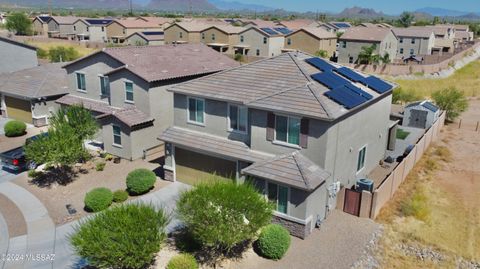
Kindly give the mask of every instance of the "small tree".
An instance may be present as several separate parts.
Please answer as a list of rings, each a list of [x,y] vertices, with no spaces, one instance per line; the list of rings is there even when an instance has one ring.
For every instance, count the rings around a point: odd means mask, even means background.
[[[237,245],[245,241],[251,240],[261,228],[270,222],[272,214],[273,206],[257,192],[255,188],[249,184],[237,184],[231,181],[216,181],[212,183],[202,183],[198,185],[192,190],[182,193],[177,205],[177,211],[181,220],[185,223],[188,230],[197,241],[202,244],[204,248],[218,254],[228,252]]]
[[[403,12],[400,16],[397,22],[398,25],[406,28],[410,26],[415,18],[415,17],[412,13],[408,12]]]
[[[415,101],[421,99],[422,97],[420,96],[412,90],[406,90],[402,88],[398,88],[394,89],[392,93],[392,103],[397,104],[403,104]]]
[[[323,58],[327,58],[328,56],[328,52],[324,50],[318,50],[315,54],[315,56]]]
[[[460,115],[460,113],[465,111],[468,107],[468,102],[463,92],[460,91],[453,87],[448,88],[434,92],[432,95],[432,97],[435,102],[441,109],[446,111],[446,118],[448,121],[452,121]]]
[[[161,249],[161,245],[166,237],[165,228],[170,220],[163,210],[157,210],[152,205],[138,204],[124,204],[112,208],[102,212],[82,223],[76,227],[74,234],[70,237],[70,241],[78,255],[86,259],[90,265],[100,268],[145,268],[152,263],[156,253]]]
[[[360,64],[366,64],[377,63],[379,62],[379,58],[378,55],[375,55],[376,48],[377,48],[376,44],[374,44],[370,46],[363,46],[361,49],[361,51],[358,56],[358,60]]]
[[[381,58],[380,56],[380,61],[384,64],[389,64],[391,61],[390,56],[388,52],[386,52]]]
[[[33,34],[32,25],[32,21],[28,18],[26,14],[18,12],[19,13],[13,13],[7,17],[7,21],[5,26],[8,31],[14,32],[18,35],[31,35]]]

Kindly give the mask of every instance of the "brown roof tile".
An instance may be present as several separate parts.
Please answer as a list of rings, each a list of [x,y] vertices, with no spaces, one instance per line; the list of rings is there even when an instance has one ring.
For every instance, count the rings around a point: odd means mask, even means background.
[[[306,32],[315,37],[319,39],[328,39],[337,38],[337,36],[333,33],[326,30],[322,28],[316,27],[305,27],[298,30],[287,35],[288,36],[290,36],[301,31],[302,31]]]
[[[412,37],[425,38],[429,38],[433,32],[434,31],[430,28],[425,27],[423,28],[413,28],[409,27],[411,28],[394,28],[392,29],[395,35],[399,37]]]
[[[375,42],[379,42],[383,41],[386,37],[391,31],[391,30],[387,28],[375,27],[351,27],[353,28],[348,28],[345,32],[340,38],[340,40],[351,40],[358,41]]]

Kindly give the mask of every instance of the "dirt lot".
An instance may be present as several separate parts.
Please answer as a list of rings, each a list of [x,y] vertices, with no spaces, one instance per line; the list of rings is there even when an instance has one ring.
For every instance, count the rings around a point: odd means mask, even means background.
[[[409,177],[402,185],[394,197],[382,211],[377,221],[385,224],[385,235],[381,241],[377,257],[381,262],[383,268],[480,268],[480,163],[478,159],[480,155],[480,132],[466,126],[459,128],[456,122],[445,127],[441,134],[440,141],[428,151]],[[470,100],[470,109],[460,117],[466,122],[477,122],[480,118],[480,99]]]
[[[127,174],[131,171],[138,168],[146,168],[155,171],[159,169],[160,165],[157,160],[149,162],[141,160],[131,161],[122,160],[120,164],[116,164],[112,162],[107,162],[103,171],[96,171],[94,163],[87,166],[89,167],[87,174],[78,173],[72,182],[65,185],[56,184],[41,186],[33,184],[25,174],[16,178],[13,182],[23,187],[29,191],[39,199],[44,204],[53,220],[57,224],[61,224],[79,218],[88,214],[84,209],[84,198],[86,193],[96,187],[107,187],[113,191],[121,189],[126,189],[125,179]],[[69,216],[66,208],[66,204],[71,204],[79,212],[73,216]],[[170,183],[169,182],[161,180],[157,180],[154,191]]]

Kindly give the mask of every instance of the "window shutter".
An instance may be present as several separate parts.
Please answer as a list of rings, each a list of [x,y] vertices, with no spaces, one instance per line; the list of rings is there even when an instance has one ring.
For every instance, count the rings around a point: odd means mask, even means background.
[[[267,141],[273,141],[274,139],[275,118],[275,115],[272,113],[270,111],[267,115],[267,124],[266,137]]]
[[[309,124],[309,120],[305,118],[302,118],[301,120],[300,133],[300,147],[305,148],[307,148],[308,140]]]

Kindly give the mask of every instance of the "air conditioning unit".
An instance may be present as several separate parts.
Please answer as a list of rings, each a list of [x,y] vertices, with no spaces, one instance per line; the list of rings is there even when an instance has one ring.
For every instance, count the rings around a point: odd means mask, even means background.
[[[369,179],[364,178],[362,179],[358,179],[356,185],[356,190],[361,192],[362,191],[366,191],[373,192],[374,188],[374,183],[373,181]]]

